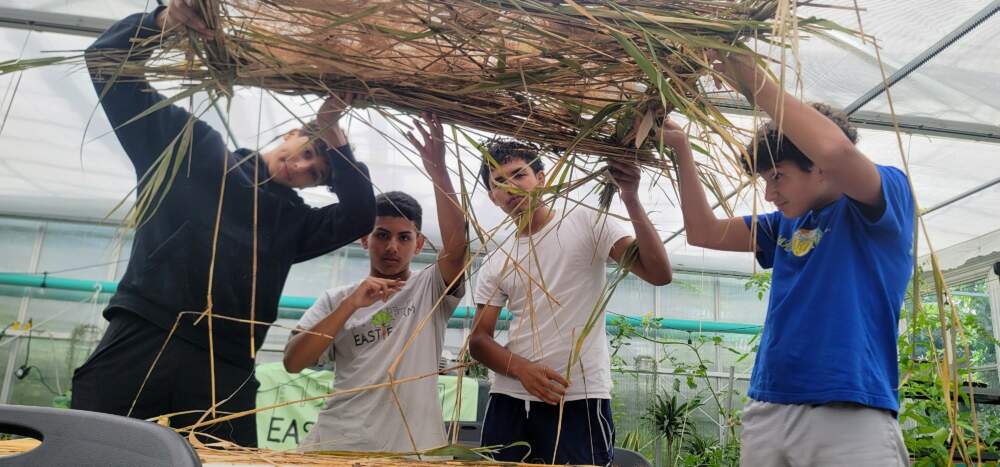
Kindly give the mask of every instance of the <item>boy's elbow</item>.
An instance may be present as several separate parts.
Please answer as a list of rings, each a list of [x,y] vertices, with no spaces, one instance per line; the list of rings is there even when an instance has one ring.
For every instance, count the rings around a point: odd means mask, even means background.
[[[669,268],[664,271],[662,271],[654,275],[648,281],[651,285],[658,286],[664,286],[670,284],[672,281],[672,272]]]
[[[297,364],[291,357],[286,351],[286,353],[283,359],[283,365],[286,372],[292,374],[296,374],[303,370],[302,366]]]
[[[371,209],[360,212],[358,226],[357,230],[354,232],[357,238],[360,238],[371,233],[374,229],[376,213],[373,205]]]
[[[819,154],[812,158],[816,161],[826,162],[822,168],[828,171],[835,170],[845,165],[843,162],[860,154],[854,144],[847,137],[839,138],[839,137],[831,141],[828,141],[815,151]]]
[[[349,208],[349,210],[344,210],[336,222],[337,227],[341,229],[345,233],[347,238],[354,240],[361,238],[371,233],[374,228],[376,214],[374,204],[370,208],[360,203]]]
[[[720,241],[725,235],[725,230],[718,227],[719,222],[716,218],[702,220],[698,222],[685,222],[685,238],[688,245],[701,248],[714,249],[718,247]]]
[[[666,273],[664,281],[661,285],[668,285],[672,282],[673,278],[672,274],[672,270],[668,270]]]
[[[687,237],[686,235],[687,243],[691,246],[703,248],[709,247],[708,246],[704,235],[697,235],[693,234],[689,231]]]
[[[364,201],[357,204],[357,211],[358,237],[359,237],[369,234],[374,228],[377,210],[374,194],[372,193],[367,193],[363,200]]]
[[[480,356],[480,352],[482,348],[483,342],[483,336],[479,335],[480,334],[474,332],[469,339],[469,351],[472,358],[478,361],[481,361]]]
[[[694,218],[695,216],[689,216],[685,215],[684,224],[684,235],[686,240],[689,245],[703,248],[708,247],[708,233],[711,229],[710,223],[713,219],[704,219]]]

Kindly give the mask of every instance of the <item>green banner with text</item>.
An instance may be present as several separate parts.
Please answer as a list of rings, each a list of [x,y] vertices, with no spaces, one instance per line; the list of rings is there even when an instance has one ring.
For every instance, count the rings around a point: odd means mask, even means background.
[[[278,450],[294,449],[305,438],[325,404],[325,399],[316,399],[256,413],[259,448]],[[257,365],[256,375],[260,384],[256,401],[258,408],[288,401],[300,400],[325,394],[331,391],[334,372],[326,371],[303,370],[300,374],[288,374],[280,362]],[[455,412],[458,389],[458,376],[438,376],[438,393],[445,422],[451,421]],[[465,376],[462,380],[462,394],[459,421],[475,422],[477,417],[478,380]]]

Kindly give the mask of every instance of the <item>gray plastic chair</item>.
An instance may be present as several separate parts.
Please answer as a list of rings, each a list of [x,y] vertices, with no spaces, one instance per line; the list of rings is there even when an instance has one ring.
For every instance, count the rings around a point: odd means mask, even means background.
[[[98,466],[197,467],[202,466],[200,460],[190,445],[174,431],[150,422],[114,415],[77,410],[11,405],[0,405],[0,432],[39,439],[43,442],[31,451],[7,457],[0,457],[0,466],[65,466],[69,467]]]
[[[652,467],[652,464],[638,452],[622,448],[616,447],[614,449],[614,457],[612,463],[613,467]]]

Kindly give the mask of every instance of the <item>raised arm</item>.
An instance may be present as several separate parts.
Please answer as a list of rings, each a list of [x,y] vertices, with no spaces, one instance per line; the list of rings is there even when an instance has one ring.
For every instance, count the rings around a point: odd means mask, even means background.
[[[553,369],[532,362],[510,351],[496,342],[494,335],[495,329],[501,310],[498,306],[478,304],[472,331],[469,340],[470,353],[475,359],[496,373],[517,379],[528,392],[549,404],[558,404],[569,384],[565,378]]]
[[[698,176],[688,136],[677,123],[667,118],[664,122],[659,133],[664,145],[674,150],[680,188],[680,200],[687,240],[690,245],[717,250],[753,252],[750,230],[741,217],[718,219],[708,201],[702,184]]]
[[[348,94],[337,94],[329,97],[318,112],[317,120],[322,130],[320,136],[329,148],[329,158],[333,190],[339,202],[322,208],[312,208],[302,204],[299,209],[306,210],[306,222],[302,231],[302,240],[295,261],[301,262],[321,255],[350,243],[367,234],[373,229],[375,216],[375,198],[367,166],[355,159],[347,138],[338,122],[356,96]]]
[[[369,173],[366,165],[355,160],[349,145],[345,145],[333,150],[331,168],[333,175],[333,190],[339,202],[320,208],[313,208],[303,204],[297,208],[305,210],[306,221],[301,232],[302,238],[294,261],[299,262],[309,260],[350,243],[371,232],[374,226],[375,210],[375,201]]]
[[[142,62],[148,59],[160,41],[146,41],[150,45],[137,46],[136,41],[159,35],[164,25],[172,32],[186,29],[207,31],[191,7],[182,1],[172,3],[170,7],[160,7],[151,12],[134,14],[114,24],[99,37],[85,52],[85,59],[101,104],[116,135],[141,178],[168,147],[174,142],[175,150],[182,145],[177,141],[186,125],[193,125],[191,146],[200,154],[211,154],[217,157],[226,153],[224,139],[207,124],[195,118],[186,110],[174,105],[163,106],[165,97],[155,91],[145,79],[118,77],[115,73],[123,62]],[[141,114],[157,106],[163,107],[146,115]]]
[[[630,271],[640,278],[653,285],[666,285],[672,281],[672,269],[663,244],[658,233],[649,218],[638,197],[638,190],[641,171],[637,164],[620,159],[608,159],[610,172],[620,189],[620,197],[626,208],[636,235],[634,239],[630,237],[618,239],[608,255],[621,265],[629,247],[636,241],[638,249],[637,257],[630,266]]]
[[[715,68],[740,92],[749,100],[764,111],[776,122],[780,121],[783,134],[812,161],[814,165],[823,171],[824,178],[840,191],[861,204],[879,209],[883,209],[885,202],[881,193],[881,178],[875,164],[862,153],[837,125],[810,105],[803,102],[784,90],[767,76],[766,72],[745,55],[733,54],[728,55],[713,51],[709,55],[720,62]]]
[[[423,144],[410,132],[406,133],[407,138],[420,154],[424,168],[430,177],[434,188],[438,221],[442,239],[442,248],[437,258],[438,267],[446,284],[450,284],[463,273],[468,255],[468,248],[466,240],[466,231],[465,216],[456,194],[445,164],[445,144],[443,136],[443,128],[437,116],[425,112],[422,116],[427,129],[418,121],[414,120],[414,124],[422,136]]]

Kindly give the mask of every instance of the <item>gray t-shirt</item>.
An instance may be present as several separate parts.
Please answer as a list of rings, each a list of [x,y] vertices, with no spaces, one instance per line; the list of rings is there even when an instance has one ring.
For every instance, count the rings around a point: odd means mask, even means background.
[[[335,367],[334,389],[344,390],[389,382],[388,370],[425,317],[428,321],[400,361],[395,379],[437,372],[448,320],[464,294],[464,285],[460,283],[442,299],[447,287],[436,263],[410,277],[405,286],[386,303],[379,302],[355,312],[336,336],[320,362],[333,360]],[[399,408],[389,388],[378,388],[355,393],[332,396],[304,441],[299,445],[300,450],[413,451],[413,446],[404,426]],[[438,396],[436,375],[396,385],[397,394],[418,449],[429,449],[446,444],[442,412]],[[357,288],[359,283],[326,291],[301,318],[297,326],[307,330],[335,311],[340,302]]]

